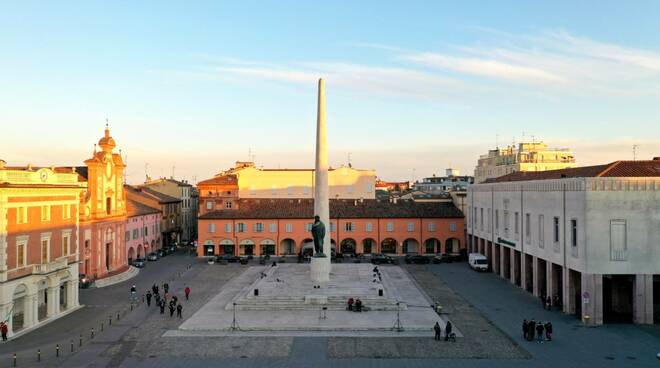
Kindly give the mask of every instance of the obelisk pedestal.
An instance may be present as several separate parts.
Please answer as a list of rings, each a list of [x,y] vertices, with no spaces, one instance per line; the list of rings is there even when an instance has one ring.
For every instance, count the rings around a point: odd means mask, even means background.
[[[328,282],[331,269],[331,242],[330,232],[331,228],[329,214],[328,162],[326,124],[324,83],[323,79],[319,79],[318,92],[317,126],[316,145],[315,176],[314,187],[315,185],[314,197],[314,215],[318,215],[326,228],[322,251],[325,257],[312,257],[310,268],[310,274],[312,281],[316,284]]]

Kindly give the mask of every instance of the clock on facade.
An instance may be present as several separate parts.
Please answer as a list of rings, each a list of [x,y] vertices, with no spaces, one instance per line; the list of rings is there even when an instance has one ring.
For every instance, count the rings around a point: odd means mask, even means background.
[[[45,171],[41,171],[40,176],[40,178],[42,182],[46,182],[48,178],[48,172],[44,170]]]

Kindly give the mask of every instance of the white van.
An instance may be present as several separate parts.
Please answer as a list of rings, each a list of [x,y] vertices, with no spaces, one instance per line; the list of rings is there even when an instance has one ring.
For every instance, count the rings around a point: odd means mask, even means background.
[[[487,271],[488,269],[488,261],[487,257],[479,253],[471,253],[470,252],[468,261],[471,268],[477,271]]]

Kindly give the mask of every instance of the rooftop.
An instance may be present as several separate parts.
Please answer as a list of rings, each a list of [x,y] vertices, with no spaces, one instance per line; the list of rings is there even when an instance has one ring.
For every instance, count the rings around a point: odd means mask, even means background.
[[[651,160],[627,161],[615,161],[609,164],[571,168],[534,172],[515,172],[496,178],[489,179],[484,183],[492,183],[522,181],[541,180],[586,177],[660,177],[660,158],[655,158]]]
[[[410,200],[399,200],[395,203],[373,199],[357,200],[330,199],[330,218],[462,218],[463,214],[451,203],[421,203]],[[307,218],[312,219],[314,215],[314,204],[313,199],[239,199],[237,209],[214,211],[202,215],[199,219],[268,219],[289,218],[302,219]]]
[[[127,213],[128,217],[133,217],[152,214],[156,214],[161,212],[160,210],[143,204],[133,200],[129,199],[127,201]]]

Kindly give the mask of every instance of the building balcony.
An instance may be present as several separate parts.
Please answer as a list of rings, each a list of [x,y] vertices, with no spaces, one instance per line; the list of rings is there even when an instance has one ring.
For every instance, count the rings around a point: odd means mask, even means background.
[[[63,269],[67,268],[68,265],[67,258],[60,258],[58,260],[44,264],[37,264],[33,265],[32,274],[43,275],[47,274]]]

